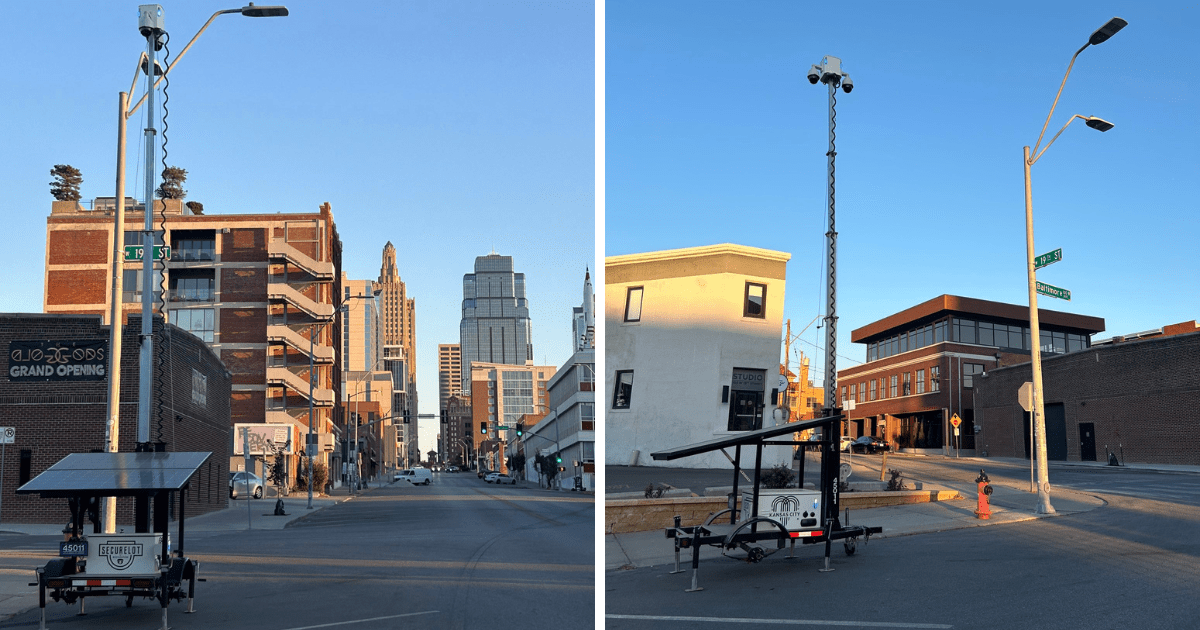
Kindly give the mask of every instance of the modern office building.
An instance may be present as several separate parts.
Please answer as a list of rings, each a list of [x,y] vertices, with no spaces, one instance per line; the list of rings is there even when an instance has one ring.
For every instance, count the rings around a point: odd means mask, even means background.
[[[166,310],[167,321],[203,340],[233,375],[230,396],[231,427],[268,424],[301,442],[311,422],[323,461],[334,471],[342,468],[334,437],[345,420],[338,413],[341,383],[340,357],[343,335],[334,309],[341,295],[341,244],[329,203],[312,213],[216,214],[195,215],[178,200],[156,200],[155,207],[162,209],[168,255],[151,286],[166,285],[165,308],[155,299],[155,312]],[[89,211],[76,202],[54,202],[48,219],[44,306],[46,313],[107,315],[112,288],[114,205],[98,198]],[[121,298],[125,315],[141,312],[141,261],[126,254],[126,260],[117,262],[125,280]],[[141,244],[142,209],[136,205],[127,214],[121,242],[130,247]],[[235,449],[231,429],[228,468],[236,470],[242,462]],[[303,447],[290,446],[289,470],[294,470]],[[310,387],[310,369],[316,373]]]
[[[882,437],[900,448],[973,453],[976,447],[974,388],[980,375],[1003,366],[1030,362],[1031,350],[1028,307],[950,295],[942,295],[852,331],[851,341],[866,345],[866,363],[838,371],[839,398],[847,418],[841,435]],[[1039,309],[1040,345],[1043,356],[1073,353],[1089,348],[1091,335],[1104,330],[1104,319],[1043,309]],[[950,421],[957,415],[961,422],[957,439]]]
[[[511,442],[515,437],[513,430],[518,420],[525,414],[545,413],[550,406],[547,391],[547,384],[557,371],[556,366],[516,365],[497,363],[472,362],[470,379],[472,384],[470,397],[473,420],[472,426],[473,442],[477,464],[490,470],[500,470],[504,463],[502,442]],[[500,430],[501,425],[509,429]]]
[[[523,365],[531,364],[533,360],[532,336],[524,274],[514,272],[513,257],[494,254],[475,258],[474,273],[464,274],[463,287],[462,318],[460,324],[461,363],[464,376],[474,362],[494,364]],[[469,379],[462,385],[469,395],[472,383]]]
[[[650,458],[655,451],[697,443],[782,422],[782,410],[776,413],[787,253],[728,244],[609,257],[605,261],[605,464],[718,468],[730,464],[719,452],[661,463]],[[764,449],[763,467],[791,463],[792,449],[774,446]]]
[[[526,421],[523,435],[519,437],[510,429],[506,435],[510,454],[524,453],[524,474],[526,479],[538,479],[538,472],[534,467],[536,453],[553,460],[561,459],[561,470],[556,477],[557,486],[563,489],[595,491],[595,350],[585,350],[573,354],[559,369],[548,383],[549,406],[535,422]]]

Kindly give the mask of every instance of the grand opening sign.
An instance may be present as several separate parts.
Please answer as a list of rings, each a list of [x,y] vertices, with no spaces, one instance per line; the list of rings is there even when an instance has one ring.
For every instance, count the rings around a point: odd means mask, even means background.
[[[103,339],[93,340],[46,341],[11,341],[9,345],[8,376],[10,381],[100,381],[106,379],[108,341]]]

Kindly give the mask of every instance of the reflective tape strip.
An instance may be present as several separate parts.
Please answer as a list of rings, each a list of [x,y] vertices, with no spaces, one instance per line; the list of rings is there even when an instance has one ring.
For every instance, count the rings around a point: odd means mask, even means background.
[[[791,532],[790,536],[794,538],[801,537],[820,537],[823,535],[823,531],[817,530],[815,531],[811,531]]]
[[[74,586],[131,586],[131,580],[125,579],[76,579],[71,581]]]

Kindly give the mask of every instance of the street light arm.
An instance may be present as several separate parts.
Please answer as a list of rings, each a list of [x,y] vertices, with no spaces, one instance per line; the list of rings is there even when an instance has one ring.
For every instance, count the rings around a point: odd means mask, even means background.
[[[168,66],[154,83],[152,89],[156,89],[158,85],[183,57],[200,36],[219,15],[231,13],[241,13],[242,9],[234,9],[222,10],[215,12]],[[130,109],[126,116],[131,118],[147,97],[147,94],[143,94],[142,98]]]
[[[1043,126],[1037,142],[1034,146],[1031,153],[1033,155],[1040,156],[1038,149],[1043,138],[1060,96],[1071,71],[1074,62],[1078,55],[1091,45],[1090,42],[1084,44],[1072,57],[1054,100],[1050,111]]]
[[[1069,125],[1077,118],[1086,120],[1087,117],[1080,115],[1073,115],[1067,122],[1053,137],[1043,149],[1030,159],[1030,167],[1038,161],[1038,160]]]

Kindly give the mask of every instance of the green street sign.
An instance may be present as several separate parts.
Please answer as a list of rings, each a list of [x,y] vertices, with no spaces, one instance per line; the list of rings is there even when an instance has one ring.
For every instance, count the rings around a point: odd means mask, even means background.
[[[510,427],[502,425],[499,425],[495,428],[499,431],[505,431],[510,429]]]
[[[1062,260],[1062,249],[1060,248],[1036,257],[1034,260],[1035,269],[1041,268]]]
[[[139,245],[128,245],[124,247],[124,257],[125,261],[138,261],[143,260],[143,246]],[[168,246],[162,246],[156,245],[153,250],[156,260],[161,260],[169,258],[171,254],[171,248]]]
[[[1069,290],[1057,287],[1040,282],[1036,282],[1036,291],[1041,294],[1069,301],[1071,295]]]

